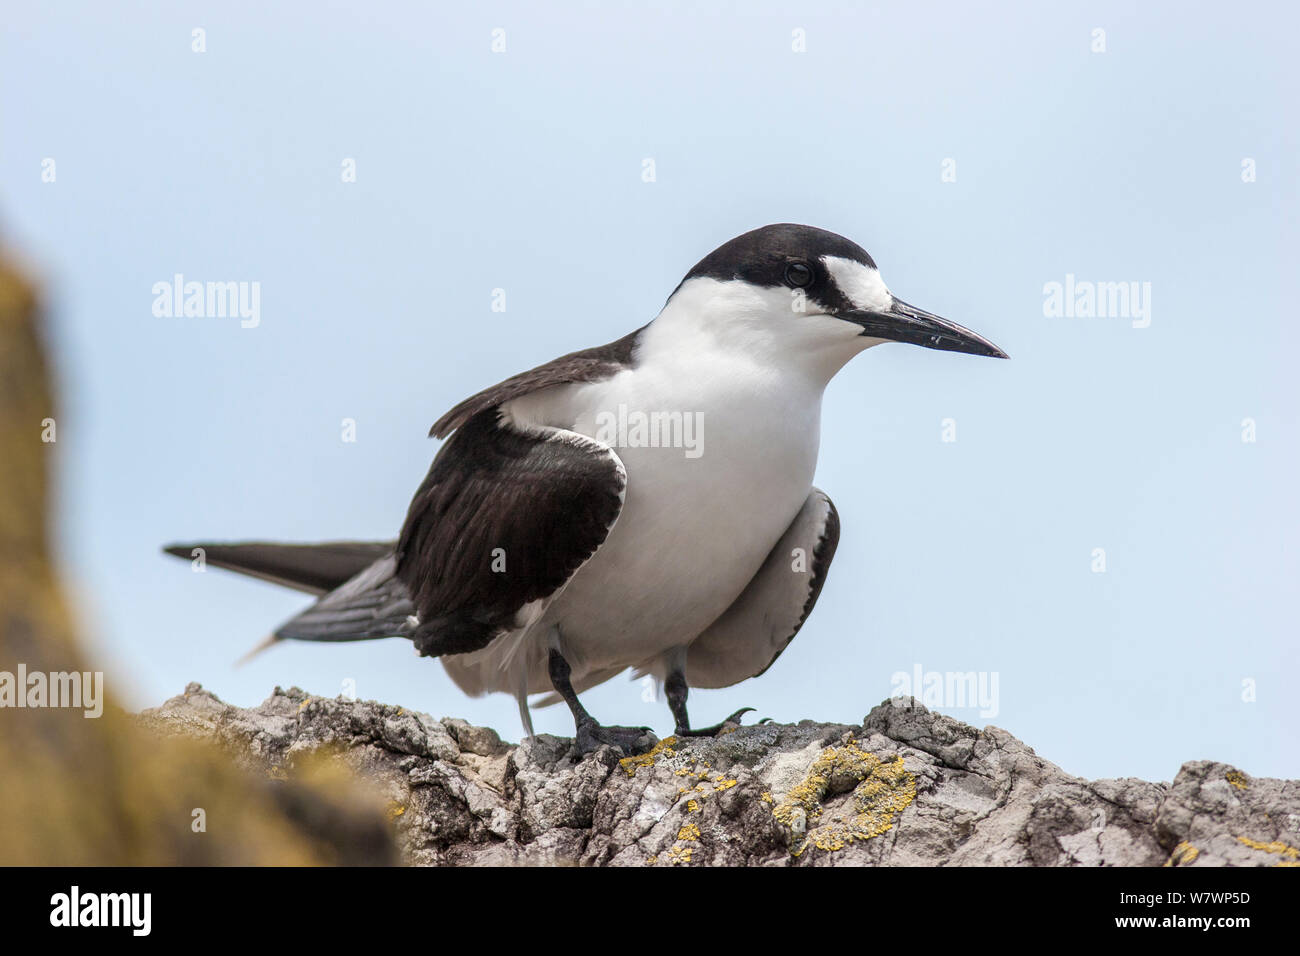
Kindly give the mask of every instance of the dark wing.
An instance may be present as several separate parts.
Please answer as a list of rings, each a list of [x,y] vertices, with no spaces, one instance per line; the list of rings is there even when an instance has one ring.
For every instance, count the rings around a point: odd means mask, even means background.
[[[500,420],[493,406],[461,423],[437,456],[412,502],[398,544],[397,575],[411,596],[419,622],[412,638],[421,654],[430,655],[465,653],[481,648],[522,622],[531,603],[550,599],[603,543],[621,511],[626,483],[624,466],[611,447],[564,429],[546,428],[524,431]]]
[[[296,640],[338,642],[366,640],[390,637],[410,636],[414,629],[412,621],[414,607],[402,583],[396,576],[396,557],[390,553],[364,569],[278,628],[272,636],[274,640]]]
[[[814,488],[796,518],[769,554],[759,571],[734,603],[688,647],[686,673],[689,685],[704,688],[726,687],[764,672],[791,642],[811,612],[821,592],[838,543],[840,526],[837,512],[828,495]]]
[[[512,626],[523,605],[552,596],[603,542],[620,510],[626,478],[621,462],[609,447],[570,432],[550,428],[529,434],[497,424],[499,405],[533,391],[557,385],[598,381],[632,365],[637,331],[608,345],[576,352],[511,378],[460,403],[434,424],[430,435],[456,434],[441,449],[411,505],[395,554],[393,545],[337,545],[315,553],[280,545],[206,546],[208,562],[317,593],[328,592],[315,604],[277,629],[269,644],[281,639],[351,641],[393,636],[412,637],[421,653],[437,655],[478,649]],[[172,546],[169,552],[188,557],[189,546]]]
[[[430,437],[443,438],[454,429],[462,427],[476,415],[498,407],[511,400],[540,389],[558,385],[591,382],[602,380],[633,364],[633,351],[640,329],[612,343],[571,353],[507,379],[460,402],[437,421],[430,430]]]
[[[212,543],[205,542],[165,546],[165,552],[187,560],[201,557],[205,563],[311,593],[323,594],[339,586],[371,564],[393,551],[396,542],[364,542],[346,541],[303,544],[291,544],[268,542]]]

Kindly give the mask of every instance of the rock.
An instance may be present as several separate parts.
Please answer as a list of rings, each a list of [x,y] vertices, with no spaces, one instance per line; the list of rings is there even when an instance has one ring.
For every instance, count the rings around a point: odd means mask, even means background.
[[[50,552],[50,469],[60,450],[56,431],[65,422],[56,407],[44,350],[41,311],[36,290],[14,265],[0,256],[0,660],[0,683],[8,686],[0,721],[0,866],[189,866],[382,864],[399,862],[389,822],[365,784],[333,762],[306,767],[292,781],[268,776],[264,755],[276,740],[292,738],[298,728],[294,711],[240,712],[196,693],[182,719],[190,722],[187,735],[162,740],[141,730],[92,668],[76,632],[62,585]],[[13,689],[37,674],[42,679],[32,687],[75,686],[72,706],[47,706],[44,691],[31,703],[14,707]],[[210,741],[222,735],[252,772],[235,766]],[[422,753],[434,751],[418,735],[410,743]],[[95,705],[82,695],[90,687]]]
[[[750,725],[716,739],[668,738],[644,756],[622,759],[609,748],[575,761],[568,740],[544,735],[519,745],[504,744],[494,731],[373,702],[311,697],[299,689],[279,690],[255,709],[236,709],[192,683],[183,694],[139,716],[154,733],[214,738],[243,766],[291,776],[304,758],[334,760],[382,788],[406,863],[432,865],[922,865],[1113,866],[1296,865],[1300,860],[1300,782],[1256,779],[1223,764],[1201,761],[1186,763],[1171,785],[1130,779],[1088,781],[1068,775],[1001,728],[978,730],[909,699],[883,702],[858,726],[816,723]]]

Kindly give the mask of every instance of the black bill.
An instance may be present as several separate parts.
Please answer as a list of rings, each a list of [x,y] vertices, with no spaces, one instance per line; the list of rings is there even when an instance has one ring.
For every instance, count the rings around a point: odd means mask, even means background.
[[[933,349],[959,352],[999,358],[1008,358],[1007,354],[987,339],[955,323],[894,298],[891,308],[886,311],[853,310],[837,313],[838,317],[859,325],[863,328],[862,335],[911,344]]]

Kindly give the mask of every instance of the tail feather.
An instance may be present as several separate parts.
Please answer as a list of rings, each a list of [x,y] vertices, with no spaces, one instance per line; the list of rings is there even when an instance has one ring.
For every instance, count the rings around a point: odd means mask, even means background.
[[[235,667],[240,667],[281,640],[275,634],[271,634],[250,649],[235,662]]]
[[[289,544],[268,542],[211,543],[174,544],[163,548],[167,553],[186,559],[201,559],[207,564],[241,573],[317,595],[323,595],[337,588],[378,560],[393,552],[396,542],[368,542],[345,541],[304,544]]]

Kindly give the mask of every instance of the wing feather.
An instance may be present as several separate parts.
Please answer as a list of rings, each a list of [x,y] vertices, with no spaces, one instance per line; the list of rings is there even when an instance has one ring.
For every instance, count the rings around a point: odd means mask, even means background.
[[[751,582],[731,606],[689,645],[687,652],[686,677],[692,687],[713,688],[729,686],[765,672],[799,632],[820,595],[838,543],[840,527],[838,513],[827,494],[814,488],[796,518],[774,547]],[[799,562],[796,549],[802,552],[804,560]]]
[[[397,574],[411,596],[419,621],[412,638],[422,655],[472,653],[514,628],[525,606],[552,598],[603,543],[622,509],[627,473],[612,447],[559,427],[523,430],[501,419],[492,407],[461,424],[439,453],[412,502],[398,543]]]
[[[633,353],[640,330],[635,331],[609,344],[567,354],[530,370],[517,374],[462,401],[441,417],[430,429],[430,436],[442,438],[452,431],[465,425],[477,416],[522,396],[552,386],[596,381],[609,377],[633,363]]]
[[[413,630],[412,618],[414,607],[404,585],[395,575],[396,562],[392,553],[373,563],[277,629],[272,636],[277,640],[287,639],[312,641],[341,642],[410,636]]]

